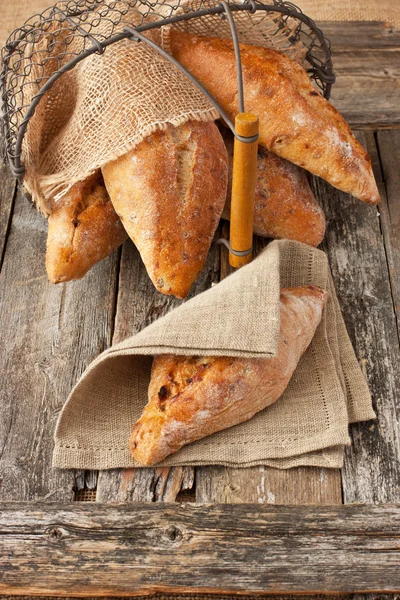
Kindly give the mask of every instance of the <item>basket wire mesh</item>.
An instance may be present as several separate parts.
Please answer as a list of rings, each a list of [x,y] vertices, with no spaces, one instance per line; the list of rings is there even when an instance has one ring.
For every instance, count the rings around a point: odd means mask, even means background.
[[[108,46],[127,38],[146,41],[143,37],[144,32],[167,25],[173,25],[179,29],[201,35],[221,37],[238,36],[239,41],[278,48],[303,63],[310,77],[327,99],[334,79],[329,42],[311,19],[292,3],[281,0],[275,0],[270,4],[252,0],[240,3],[229,0],[222,2],[211,0],[175,0],[171,2],[144,0],[64,0],[56,5],[29,19],[23,26],[12,33],[1,53],[3,68],[0,76],[2,124],[6,158],[15,175],[22,178],[24,174],[24,166],[21,159],[23,139],[29,123],[42,97],[57,79],[91,54],[105,52]],[[231,21],[230,15],[234,15],[234,28]]]

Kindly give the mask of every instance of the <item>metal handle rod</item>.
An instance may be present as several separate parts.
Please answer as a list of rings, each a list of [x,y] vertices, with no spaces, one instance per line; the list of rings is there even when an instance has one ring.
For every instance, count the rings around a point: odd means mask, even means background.
[[[236,28],[234,20],[229,6],[224,0],[220,0],[220,3],[224,8],[230,26],[232,38],[234,46],[235,55],[236,63],[236,69],[238,89],[238,97],[239,113],[245,113],[244,102],[244,94],[243,79],[242,68],[241,55],[238,37]]]

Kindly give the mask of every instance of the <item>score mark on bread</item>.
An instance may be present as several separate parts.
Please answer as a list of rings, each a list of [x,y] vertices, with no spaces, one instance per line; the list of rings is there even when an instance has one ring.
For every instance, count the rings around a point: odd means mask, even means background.
[[[102,170],[106,188],[128,234],[138,249],[150,277],[156,288],[164,294],[171,294],[184,299],[192,284],[203,267],[225,203],[228,173],[227,152],[217,126],[212,122],[190,121],[178,127],[168,125],[165,130],[155,132],[122,157],[105,165]]]

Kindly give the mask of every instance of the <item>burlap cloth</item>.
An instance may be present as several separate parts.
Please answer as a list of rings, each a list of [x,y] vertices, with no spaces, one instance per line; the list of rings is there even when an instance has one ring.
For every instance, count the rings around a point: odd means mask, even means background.
[[[131,427],[139,417],[146,402],[153,354],[172,353],[190,355],[224,355],[267,358],[276,354],[279,327],[279,288],[313,284],[329,290],[330,298],[312,343],[302,358],[284,394],[276,403],[259,413],[249,421],[201,440],[183,448],[161,464],[165,466],[215,464],[244,467],[262,464],[284,469],[300,465],[338,467],[342,465],[344,446],[349,444],[348,424],[374,418],[369,390],[352,348],[339,307],[325,253],[295,241],[273,241],[251,264],[239,270],[216,286],[185,303],[134,336],[104,352],[90,365],[73,390],[60,415],[55,434],[54,466],[63,468],[100,469],[138,466],[132,459],[128,446]]]
[[[26,169],[24,186],[41,212],[48,215],[57,199],[76,182],[84,179],[99,168],[129,151],[155,130],[164,129],[169,124],[177,126],[190,120],[209,121],[218,118],[218,113],[199,89],[177,68],[144,43],[133,42],[125,39],[110,45],[102,55],[92,54],[62,75],[44,95],[29,123],[22,147],[22,158]],[[17,106],[28,106],[43,84],[72,58],[87,49],[89,40],[62,18],[54,16],[35,37],[34,43],[26,43],[9,61],[6,79],[6,85],[15,90],[13,102]],[[93,5],[93,9],[85,16],[84,27],[100,41],[121,32],[127,24],[132,27],[198,8],[200,0],[133,2],[126,0],[114,0],[103,4]],[[277,14],[253,14],[242,12],[234,15],[240,41],[279,49],[295,60],[302,61],[308,49],[301,41],[293,42],[291,35],[297,24],[290,20],[283,22]],[[183,22],[178,27],[191,33],[231,37],[229,24],[217,15],[207,15],[190,22]],[[168,35],[168,28],[150,30],[145,35],[160,45],[165,45]],[[22,109],[9,116],[12,127],[19,127],[25,115]],[[201,7],[216,5],[214,0],[201,0]],[[58,3],[60,9],[66,9],[69,3],[65,0]]]

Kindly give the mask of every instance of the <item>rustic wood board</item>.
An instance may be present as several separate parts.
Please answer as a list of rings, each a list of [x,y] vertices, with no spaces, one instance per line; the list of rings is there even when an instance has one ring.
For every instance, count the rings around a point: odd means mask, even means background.
[[[372,49],[335,51],[333,56],[334,70],[337,76],[337,80],[332,90],[331,100],[337,109],[341,112],[352,127],[357,129],[364,128],[371,129],[400,127],[400,112],[398,106],[398,100],[400,92],[400,48],[388,50]]]
[[[400,240],[399,236],[400,226],[400,131],[383,131],[377,133],[376,140],[381,169],[381,190],[383,202],[380,208],[381,220],[387,260],[389,269],[390,280],[393,303],[397,318],[397,326],[400,334]]]
[[[400,589],[400,507],[355,506],[325,507],[281,507],[249,505],[198,505],[77,503],[73,505],[41,503],[2,503],[0,507],[0,553],[3,570],[0,582],[0,593],[83,595],[131,595],[163,591],[186,592],[236,592],[271,593],[282,592],[340,592],[395,591]]]
[[[299,594],[293,595],[281,594],[277,595],[273,594],[262,595],[246,594],[218,594],[218,596],[211,594],[180,594],[158,593],[154,595],[124,596],[124,598],[134,598],[134,600],[327,600],[333,597],[319,594],[307,595]],[[369,594],[334,594],[334,600],[399,600],[398,594],[367,593]],[[31,600],[33,596],[19,595],[0,595],[0,600]],[[34,595],[35,600],[60,600],[66,596],[42,596]],[[91,600],[98,600],[104,596],[91,596]],[[78,596],[69,596],[70,600],[77,600]],[[115,600],[116,596],[108,596],[109,600]]]
[[[101,473],[98,481],[96,472],[64,472],[51,470],[52,432],[62,403],[82,369],[104,348],[141,328],[173,307],[175,302],[156,294],[130,241],[124,246],[120,266],[118,253],[95,268],[86,279],[62,288],[48,285],[44,276],[44,222],[17,194],[14,180],[4,167],[0,172],[0,250],[5,250],[0,284],[3,288],[0,328],[7,333],[2,340],[9,353],[1,358],[6,376],[0,409],[0,500],[72,500],[76,490],[96,488],[98,501],[171,502],[189,493],[200,502],[279,504],[340,504],[342,491],[339,471],[304,468],[283,472],[263,467],[245,470],[215,467],[162,469],[118,470]],[[379,213],[318,181],[314,184],[330,220],[325,248],[329,255],[340,300],[353,343],[369,381],[378,415],[377,424],[355,425],[351,430],[353,445],[347,452],[342,474],[344,503],[400,501],[399,413],[399,275],[398,208],[400,131],[379,131],[375,140],[372,131],[360,136],[371,153],[383,199]],[[353,125],[366,129],[399,127],[399,32],[382,23],[320,23],[332,43],[338,80],[332,99]],[[197,293],[228,273],[225,250],[214,252],[196,289]],[[36,10],[36,2],[17,3],[27,16]],[[376,551],[376,569],[383,568],[387,555]],[[42,589],[41,593],[65,593],[62,588]],[[377,596],[355,596],[351,600],[373,600]],[[26,588],[13,588],[12,593],[28,593]],[[336,593],[346,580],[337,578]],[[70,549],[64,537],[56,542]],[[81,503],[71,505],[71,511],[80,510]],[[220,580],[217,598],[225,588]],[[135,590],[109,593],[136,594]],[[97,570],[91,581],[98,582]],[[346,587],[346,591],[366,589]],[[192,558],[190,546],[185,553]]]
[[[2,264],[6,241],[11,223],[12,213],[17,187],[16,186],[16,182],[6,165],[2,164],[0,166],[0,270]]]
[[[346,450],[346,458],[342,473],[344,502],[396,502],[400,500],[400,446],[399,442],[400,380],[400,351],[391,291],[385,239],[381,229],[385,226],[379,213],[382,209],[364,204],[336,190],[320,179],[314,179],[314,187],[326,213],[328,224],[324,247],[328,255],[337,293],[349,334],[361,365],[367,377],[378,418],[376,422],[356,424],[351,427],[352,446]],[[382,181],[380,163],[373,133],[359,133],[359,139],[369,151],[372,157],[376,176],[383,198],[383,206],[386,201]],[[400,131],[392,134],[400,138]]]
[[[77,282],[55,286],[48,282],[44,263],[47,222],[19,192],[16,199],[11,226],[7,239],[0,279],[0,330],[2,334],[2,351],[0,356],[1,390],[0,417],[0,499],[5,500],[70,500],[74,498],[75,479],[73,471],[56,470],[51,468],[54,429],[58,414],[71,388],[84,369],[110,342],[111,325],[113,320],[117,253],[95,267],[85,279]]]

